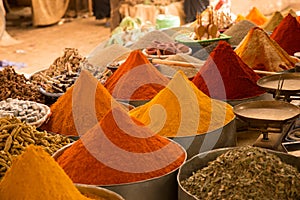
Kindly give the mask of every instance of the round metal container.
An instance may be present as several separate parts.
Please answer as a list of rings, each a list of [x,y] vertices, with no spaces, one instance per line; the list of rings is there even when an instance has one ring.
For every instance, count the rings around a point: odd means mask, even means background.
[[[99,187],[92,186],[81,184],[75,184],[76,188],[80,191],[80,193],[92,199],[95,198],[95,200],[97,200],[97,196],[99,199],[112,200],[125,200],[123,197],[116,193],[107,189]]]
[[[172,171],[162,176],[153,178],[147,180],[130,183],[123,184],[103,185],[87,185],[94,187],[101,187],[115,192],[121,195],[124,199],[133,200],[176,200],[178,197],[178,186],[176,178],[177,177],[178,169],[185,163],[183,162],[180,166]],[[55,160],[68,148],[73,144],[70,144],[65,146],[52,155]],[[185,161],[187,157],[186,151],[179,145],[182,149],[185,154]]]
[[[217,149],[199,154],[195,156],[189,160],[183,165],[180,168],[177,176],[177,180],[179,185],[178,190],[178,200],[198,200],[198,199],[190,194],[184,189],[180,183],[181,181],[186,179],[192,175],[192,173],[207,166],[209,162],[214,160],[219,156],[224,153],[233,148],[223,148],[221,149]],[[267,151],[276,155],[280,157],[282,161],[295,167],[300,171],[300,159],[292,155],[267,149]]]
[[[222,127],[213,131],[202,134],[188,136],[174,137],[169,139],[171,139],[178,143],[186,150],[188,159],[200,153],[208,151],[213,149],[225,147],[235,147],[237,143],[236,133],[235,118],[235,116],[231,121]]]
[[[234,107],[235,106],[239,104],[252,101],[265,100],[274,100],[273,95],[269,93],[264,93],[258,96],[249,98],[234,100],[227,100],[226,102],[232,106]],[[246,129],[248,127],[248,123],[245,122],[237,118],[236,119],[236,130],[238,131]]]
[[[242,99],[232,100],[227,100],[226,102],[232,106],[238,105],[238,104],[251,101],[264,100],[274,100],[273,95],[269,93],[264,93],[258,96]]]

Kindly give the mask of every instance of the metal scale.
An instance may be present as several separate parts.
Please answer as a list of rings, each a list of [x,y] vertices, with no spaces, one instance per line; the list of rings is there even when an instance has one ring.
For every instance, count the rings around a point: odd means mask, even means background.
[[[292,128],[300,115],[300,107],[289,102],[294,101],[300,101],[300,73],[284,73],[266,76],[258,80],[257,85],[264,89],[269,93],[272,93],[275,100],[267,101],[254,101],[242,103],[234,106],[234,112],[238,118],[246,123],[249,130],[259,131],[261,134],[254,143],[253,146],[255,146],[286,152],[286,150],[282,144],[288,133]]]

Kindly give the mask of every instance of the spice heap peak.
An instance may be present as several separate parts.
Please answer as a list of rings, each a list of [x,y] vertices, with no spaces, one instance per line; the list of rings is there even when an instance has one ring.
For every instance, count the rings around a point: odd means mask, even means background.
[[[89,198],[84,197],[76,188],[71,180],[53,158],[40,147],[34,146],[33,145],[26,148],[25,152],[16,158],[11,167],[7,172],[0,183],[0,199],[13,199],[36,200],[54,200],[88,200]]]
[[[114,74],[107,79],[105,86],[112,96],[117,99],[130,100],[147,100],[151,99],[162,89],[166,86],[169,81],[169,79],[164,76],[154,67],[143,53],[139,50],[133,50],[130,54],[124,63],[116,70]]]
[[[253,7],[250,11],[246,17],[246,19],[253,22],[257,25],[259,26],[262,25],[267,22],[267,18],[255,7]]]
[[[282,14],[280,13],[282,12],[277,11],[272,14],[272,15],[268,20],[262,27],[265,31],[272,32],[280,23],[283,19],[284,18]]]
[[[294,55],[295,52],[299,52],[300,50],[300,23],[298,22],[296,17],[294,17],[290,14],[288,14],[280,23],[275,29],[272,33],[270,37],[274,40],[290,55]]]
[[[63,152],[63,154],[56,159],[58,163],[75,183],[99,185],[104,185],[132,183],[162,176],[172,172],[180,167],[186,159],[186,154],[182,147],[170,140],[155,134],[140,122],[134,118],[130,118],[128,114],[123,110],[119,108],[113,108],[102,120],[71,146]]]
[[[192,82],[204,93],[212,98],[223,100],[227,99],[232,100],[242,99],[247,98],[254,97],[259,95],[265,93],[256,83],[260,77],[250,68],[244,63],[238,55],[233,51],[231,47],[228,43],[224,41],[220,41],[218,45],[210,55],[208,59],[205,63],[200,69],[194,78]]]
[[[236,54],[250,67],[255,70],[262,70],[266,71],[277,72],[290,69],[294,67],[297,60],[293,58],[291,58],[287,52],[279,46],[279,44],[268,36],[268,35],[262,28],[256,27],[251,29],[243,40],[235,50]]]
[[[42,125],[41,129],[56,133],[67,135],[71,135],[80,136],[90,129],[101,120],[104,115],[113,107],[122,106],[114,100],[109,93],[99,81],[91,74],[86,70],[82,70],[79,77],[71,88],[68,89],[66,93],[59,98],[50,108],[52,113],[48,122]]]
[[[182,71],[178,71],[166,87],[166,88],[162,90],[149,102],[130,111],[130,115],[136,118],[148,126],[151,130],[160,135],[168,137],[186,136],[190,136],[198,134],[203,134],[218,129],[231,121],[234,117],[231,105],[224,102],[210,98],[202,92],[186,77]]]

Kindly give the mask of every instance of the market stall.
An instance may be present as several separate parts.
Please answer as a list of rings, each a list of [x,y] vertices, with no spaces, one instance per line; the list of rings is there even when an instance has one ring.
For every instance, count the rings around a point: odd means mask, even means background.
[[[257,7],[249,8],[247,14],[227,12],[229,7],[215,9],[216,5],[212,4],[195,16],[195,20],[188,24],[161,28],[129,16],[124,18],[109,38],[84,57],[76,48],[65,48],[62,55],[53,59],[53,64],[26,76],[11,66],[3,67],[0,72],[1,85],[0,92],[0,199],[12,199],[26,196],[30,199],[38,199],[42,194],[47,199],[126,199],[130,200],[242,199],[274,198],[279,199],[300,199],[300,173],[300,72],[299,68],[300,58],[300,20],[296,10],[285,13],[280,10],[268,16]]]

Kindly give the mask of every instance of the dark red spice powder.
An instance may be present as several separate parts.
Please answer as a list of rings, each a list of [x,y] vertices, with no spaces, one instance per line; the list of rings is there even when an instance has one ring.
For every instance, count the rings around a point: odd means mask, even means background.
[[[134,118],[130,118],[127,113],[120,108],[113,108],[100,122],[99,124],[90,130],[70,147],[64,151],[62,155],[56,160],[59,164],[73,181],[75,183],[102,185],[129,183],[145,180],[164,175],[178,168],[186,160],[186,154],[182,148],[177,144],[161,136],[155,134]],[[145,166],[152,166],[148,169],[156,169],[152,171],[150,170],[144,172]],[[100,126],[103,131],[101,132]]]
[[[299,52],[300,50],[300,23],[298,22],[296,17],[294,17],[290,14],[288,14],[275,29],[272,33],[270,37],[271,38],[277,42],[289,55],[294,55],[295,52]]]
[[[104,86],[105,86],[112,96],[117,99],[130,100],[150,100],[161,90],[169,83],[169,79],[164,76],[154,67],[143,53],[139,50],[133,50],[130,54],[124,63],[115,71],[113,75],[109,77]]]
[[[260,77],[249,67],[243,62],[237,54],[233,51],[231,47],[228,43],[224,41],[220,41],[205,63],[201,68],[192,81],[199,89],[212,98],[223,100],[234,100],[248,98],[257,96],[265,92],[256,84],[257,81]]]

